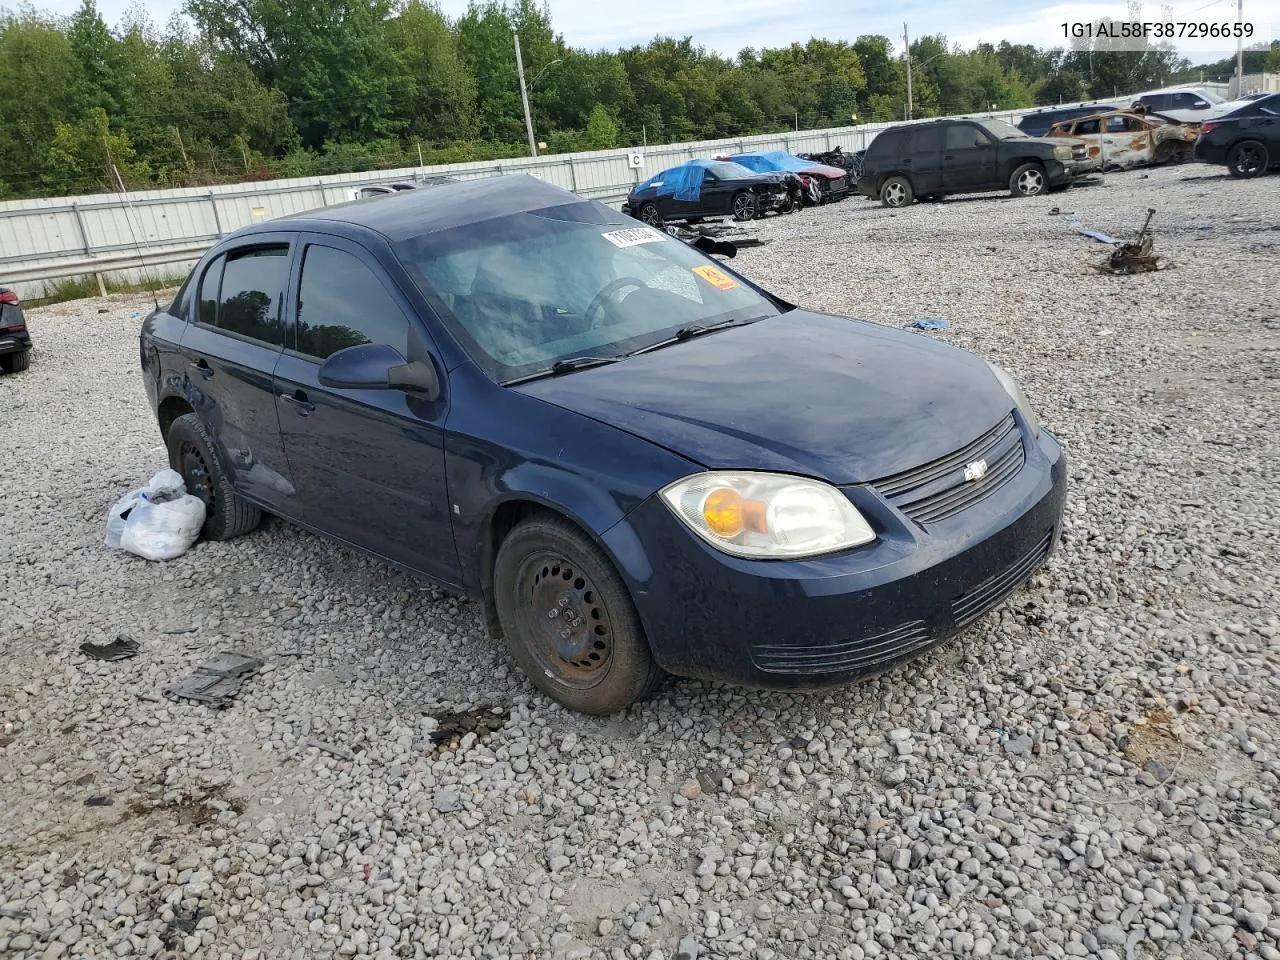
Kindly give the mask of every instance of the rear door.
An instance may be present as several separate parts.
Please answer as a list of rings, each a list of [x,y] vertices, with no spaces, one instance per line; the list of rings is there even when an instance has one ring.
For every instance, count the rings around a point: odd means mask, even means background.
[[[959,191],[988,189],[997,178],[997,153],[995,141],[987,132],[975,124],[955,123],[945,126],[942,159],[942,180],[944,188],[950,191]]]
[[[217,455],[236,489],[273,510],[287,512],[292,488],[277,421],[272,378],[283,347],[283,304],[294,234],[258,234],[211,260],[197,279],[191,321],[185,326],[179,350],[186,365],[184,392],[211,435]]]
[[[936,124],[928,124],[909,131],[903,158],[901,164],[904,173],[908,174],[916,196],[922,196],[939,190],[943,187],[942,172],[942,128]]]
[[[295,518],[313,527],[449,584],[461,581],[445,486],[444,439],[447,387],[435,402],[399,389],[352,389],[321,386],[318,375],[323,361],[337,350],[366,343],[388,344],[412,360],[433,351],[423,326],[413,315],[413,307],[375,258],[359,244],[331,236],[303,235],[300,268],[291,286],[289,343],[276,369],[275,394],[284,446],[297,490]],[[435,364],[444,382],[443,366]]]

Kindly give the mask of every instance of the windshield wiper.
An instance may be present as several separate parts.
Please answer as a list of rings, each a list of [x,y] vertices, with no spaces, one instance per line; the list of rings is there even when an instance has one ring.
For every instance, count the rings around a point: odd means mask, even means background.
[[[524,376],[504,381],[502,386],[509,386],[551,376],[559,375],[577,370],[616,362],[624,358],[620,356],[581,356],[557,360],[551,367]]]
[[[730,318],[710,324],[700,325],[692,325],[680,328],[670,337],[634,350],[623,356],[630,357],[645,353],[688,340],[701,335],[729,327],[749,324],[767,318],[768,314],[745,319]]]

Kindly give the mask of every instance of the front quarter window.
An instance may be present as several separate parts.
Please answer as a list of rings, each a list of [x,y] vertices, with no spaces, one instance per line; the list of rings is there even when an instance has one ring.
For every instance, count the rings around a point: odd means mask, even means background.
[[[748,322],[781,313],[773,302],[688,245],[653,228],[605,222],[594,204],[586,203],[492,219],[396,242],[395,253],[424,294],[435,303],[443,321],[475,362],[497,383],[549,370],[558,361],[581,357],[618,357],[673,336],[678,330],[716,323]]]

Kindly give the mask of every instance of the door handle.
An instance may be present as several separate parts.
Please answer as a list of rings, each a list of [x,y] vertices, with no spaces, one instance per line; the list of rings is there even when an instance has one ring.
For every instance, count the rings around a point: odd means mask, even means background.
[[[205,359],[201,358],[200,360],[187,363],[188,367],[195,370],[203,379],[208,380],[214,375],[214,371]]]
[[[279,396],[281,400],[293,406],[300,417],[305,417],[310,416],[315,409],[315,404],[309,401],[307,394],[302,389],[298,389],[290,393],[281,393]]]

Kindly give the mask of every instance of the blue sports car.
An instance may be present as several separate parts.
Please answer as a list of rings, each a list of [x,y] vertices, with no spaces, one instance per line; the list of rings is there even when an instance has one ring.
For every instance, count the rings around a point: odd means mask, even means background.
[[[533,178],[497,177],[383,196],[246,227],[210,248],[170,304],[146,317],[140,336],[140,372],[173,465],[207,506],[206,538],[247,534],[266,511],[476,598],[490,629],[537,687],[570,709],[614,713],[649,693],[666,673],[775,688],[813,688],[881,669],[969,626],[1033,574],[1055,548],[1065,495],[1065,457],[1008,373],[967,352],[898,329],[805,311],[658,230]]]

